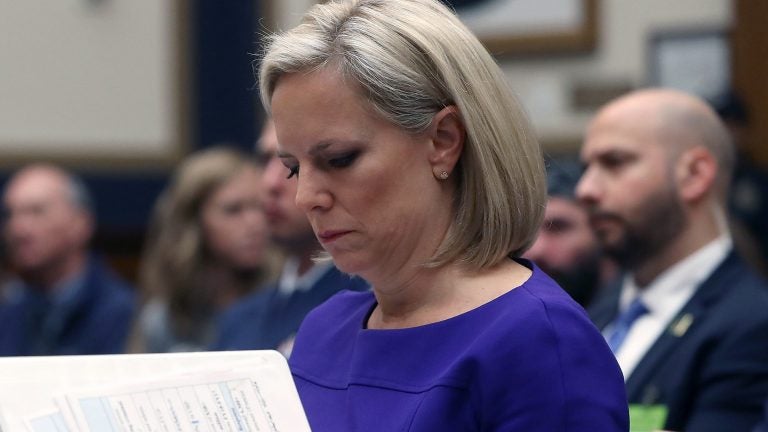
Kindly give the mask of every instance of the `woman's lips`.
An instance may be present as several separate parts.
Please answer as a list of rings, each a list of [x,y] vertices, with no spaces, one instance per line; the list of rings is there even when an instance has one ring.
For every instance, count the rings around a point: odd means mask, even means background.
[[[326,231],[319,232],[317,236],[321,243],[330,243],[335,241],[345,235],[351,232],[346,230],[326,230]]]

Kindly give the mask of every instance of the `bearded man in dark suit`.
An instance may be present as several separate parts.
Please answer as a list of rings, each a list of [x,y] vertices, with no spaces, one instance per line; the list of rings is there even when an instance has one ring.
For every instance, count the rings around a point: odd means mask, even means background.
[[[621,284],[596,303],[590,314],[610,344],[624,373],[633,421],[647,423],[649,428],[676,431],[750,431],[760,418],[762,403],[768,394],[768,287],[736,254],[726,221],[726,192],[731,180],[735,152],[727,130],[713,110],[699,98],[674,90],[646,89],[621,97],[602,108],[589,126],[580,155],[586,169],[577,187],[577,196],[590,210],[590,223],[606,253],[616,259],[627,273]]]

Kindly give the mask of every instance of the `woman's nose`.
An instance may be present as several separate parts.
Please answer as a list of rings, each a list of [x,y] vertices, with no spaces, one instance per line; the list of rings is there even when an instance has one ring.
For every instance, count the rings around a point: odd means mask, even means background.
[[[326,210],[331,206],[333,201],[331,192],[327,187],[323,173],[303,168],[298,176],[297,182],[298,182],[295,202],[298,208],[308,214],[312,212]]]

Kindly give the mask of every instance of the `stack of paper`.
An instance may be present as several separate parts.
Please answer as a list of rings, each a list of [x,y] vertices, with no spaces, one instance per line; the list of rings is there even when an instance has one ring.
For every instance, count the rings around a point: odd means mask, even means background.
[[[0,432],[94,432],[131,431],[139,432],[214,431],[283,431],[298,432],[310,430],[284,357],[275,351],[225,352],[96,356],[0,358]]]

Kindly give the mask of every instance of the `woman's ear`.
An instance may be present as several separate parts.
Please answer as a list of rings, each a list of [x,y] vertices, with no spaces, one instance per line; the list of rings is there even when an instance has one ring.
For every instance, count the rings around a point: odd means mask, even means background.
[[[430,131],[431,147],[429,156],[429,160],[435,173],[452,173],[463,149],[466,133],[462,118],[457,107],[453,105],[449,105],[436,113],[430,126]]]
[[[681,154],[678,160],[676,173],[679,193],[684,201],[695,202],[710,194],[716,186],[716,181],[718,166],[717,161],[710,151],[701,146],[697,146],[686,150]]]

